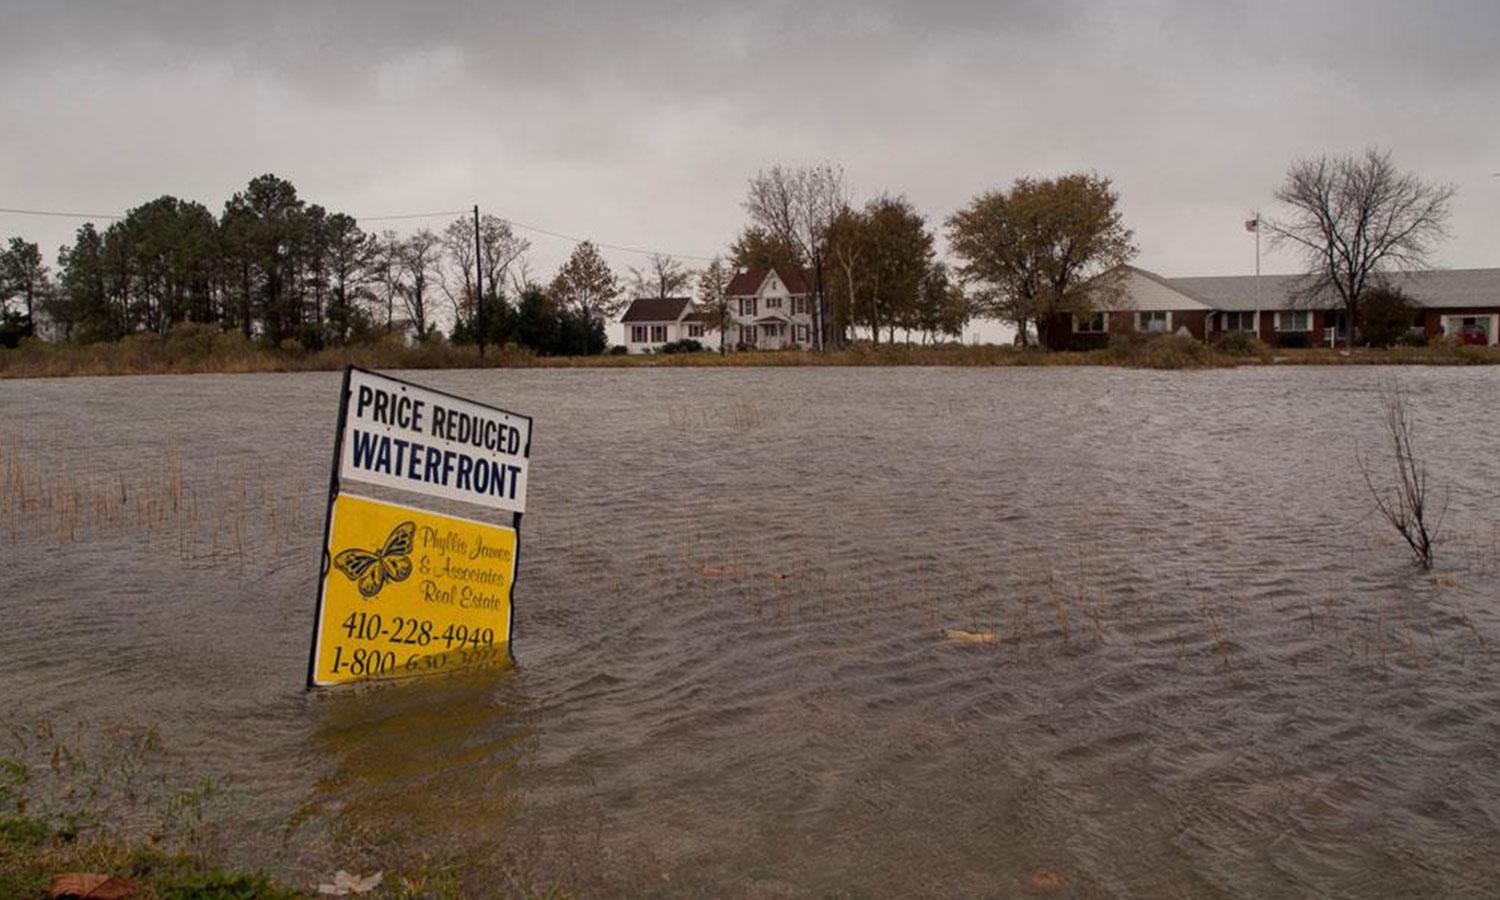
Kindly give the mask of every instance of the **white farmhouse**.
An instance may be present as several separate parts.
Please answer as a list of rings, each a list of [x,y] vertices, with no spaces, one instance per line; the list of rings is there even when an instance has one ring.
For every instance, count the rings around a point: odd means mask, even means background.
[[[814,332],[812,277],[808,270],[780,266],[769,269],[741,269],[726,287],[731,323],[727,325],[724,337],[730,348],[738,350],[769,350],[795,347],[805,349],[813,346]]]
[[[703,343],[706,349],[711,347],[710,329],[702,312],[696,309],[688,297],[646,297],[635,299],[622,317],[624,332],[624,345],[629,353],[636,354],[657,351],[665,344],[687,339],[697,340]]]

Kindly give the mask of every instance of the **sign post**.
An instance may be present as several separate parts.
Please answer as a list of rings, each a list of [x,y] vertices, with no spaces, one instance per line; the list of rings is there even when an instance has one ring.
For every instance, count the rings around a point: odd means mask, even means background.
[[[322,550],[318,600],[307,677],[308,688],[362,680],[403,677],[511,659],[512,605],[521,519],[524,512],[532,425],[531,418],[351,366],[344,375]],[[492,523],[344,492],[345,482],[356,482],[508,513],[509,524]]]

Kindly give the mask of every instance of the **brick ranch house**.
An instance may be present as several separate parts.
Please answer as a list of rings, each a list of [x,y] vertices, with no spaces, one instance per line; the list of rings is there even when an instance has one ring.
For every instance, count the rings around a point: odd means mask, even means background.
[[[663,298],[650,297],[635,299],[623,315],[624,343],[628,353],[636,354],[657,351],[665,344],[686,339],[700,340],[706,348],[717,349],[717,344],[713,344],[705,314],[696,308],[688,297],[673,297]]]
[[[1301,276],[1274,275],[1167,278],[1127,264],[1100,278],[1115,278],[1120,300],[1109,309],[1088,315],[1054,316],[1047,324],[1051,346],[1060,349],[1091,349],[1104,346],[1112,333],[1180,333],[1204,340],[1226,332],[1249,332],[1270,345],[1295,343],[1313,345],[1347,340],[1345,314],[1337,300],[1292,305]],[[1429,338],[1448,335],[1491,345],[1500,344],[1500,268],[1399,273],[1389,279],[1390,286],[1402,289],[1417,308],[1412,327]]]
[[[769,350],[789,348],[807,349],[813,346],[814,317],[813,278],[809,270],[780,266],[769,269],[740,269],[726,287],[731,322],[727,326],[728,347],[733,350]]]

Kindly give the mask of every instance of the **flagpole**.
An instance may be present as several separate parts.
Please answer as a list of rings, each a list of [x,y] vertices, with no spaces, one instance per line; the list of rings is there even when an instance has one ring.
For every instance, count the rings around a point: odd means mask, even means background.
[[[1257,307],[1256,317],[1257,335],[1259,332],[1259,309],[1262,301],[1261,288],[1261,258],[1260,254],[1261,244],[1261,216],[1258,209],[1254,216],[1255,230],[1255,292]]]

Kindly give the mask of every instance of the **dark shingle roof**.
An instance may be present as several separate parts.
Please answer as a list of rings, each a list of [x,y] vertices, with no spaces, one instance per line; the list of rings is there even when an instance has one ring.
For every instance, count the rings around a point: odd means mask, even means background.
[[[771,270],[767,269],[750,269],[736,273],[727,286],[725,292],[727,296],[747,296],[756,294]],[[812,275],[808,270],[785,266],[777,266],[774,270],[791,295],[805,295],[811,293]]]
[[[622,323],[639,322],[676,322],[690,303],[690,299],[686,297],[671,297],[665,298],[646,297],[634,299],[622,318]]]

